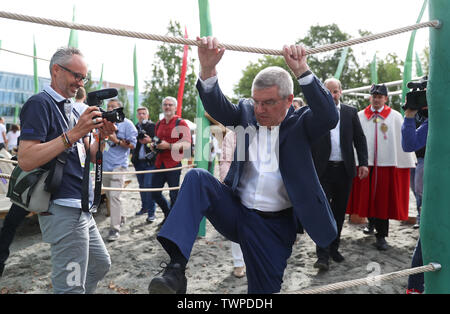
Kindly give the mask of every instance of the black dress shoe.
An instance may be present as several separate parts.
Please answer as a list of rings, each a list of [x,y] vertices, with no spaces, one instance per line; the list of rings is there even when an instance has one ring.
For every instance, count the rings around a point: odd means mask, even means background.
[[[363,229],[363,233],[366,234],[371,235],[369,234],[374,234],[374,227],[372,226],[367,226]]]
[[[339,263],[345,260],[345,258],[337,251],[333,251],[335,252],[330,252],[330,255],[333,260],[334,261],[338,263]]]
[[[388,248],[387,242],[386,241],[384,237],[377,237],[376,241],[377,242],[373,244],[378,250],[382,251],[386,251]]]
[[[148,288],[149,294],[186,294],[187,286],[187,279],[185,275],[185,269],[180,264],[176,263],[177,264],[170,264],[166,266],[163,275],[159,277],[155,277],[150,283]]]
[[[321,258],[320,258],[314,263],[313,267],[316,268],[320,269],[318,270],[328,271],[329,269],[329,265],[328,260]]]

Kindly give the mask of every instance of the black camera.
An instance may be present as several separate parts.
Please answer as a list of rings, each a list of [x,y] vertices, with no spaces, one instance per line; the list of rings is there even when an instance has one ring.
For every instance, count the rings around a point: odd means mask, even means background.
[[[149,122],[148,120],[144,120],[140,125],[138,128],[138,134],[137,139],[140,140],[144,139],[145,135],[148,135],[151,139],[154,134],[154,130],[155,126],[154,124]]]
[[[150,163],[153,163],[157,155],[157,154],[161,152],[162,151],[158,149],[155,147],[161,143],[161,139],[156,136],[154,136],[151,144],[153,150],[151,151],[147,154],[145,156],[146,161]]]
[[[408,82],[407,87],[413,90],[406,94],[406,102],[404,106],[401,106],[403,110],[409,109],[414,110],[428,110],[424,108],[428,106],[427,102],[426,91],[428,79],[427,75],[418,82]]]
[[[104,118],[111,122],[115,122],[119,123],[124,121],[125,115],[123,112],[123,107],[117,108],[110,111],[105,111],[100,107],[102,104],[104,99],[109,99],[117,96],[118,94],[117,89],[113,88],[106,88],[108,89],[103,89],[91,92],[88,93],[87,98],[87,102],[89,106],[99,106],[100,110],[102,113],[102,118]]]

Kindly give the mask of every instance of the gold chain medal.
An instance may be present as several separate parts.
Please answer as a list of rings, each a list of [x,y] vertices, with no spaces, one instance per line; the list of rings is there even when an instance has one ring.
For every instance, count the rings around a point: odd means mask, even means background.
[[[386,123],[382,123],[380,127],[380,129],[383,133],[384,137],[384,139],[387,139],[387,134],[386,136],[388,129],[388,127]]]

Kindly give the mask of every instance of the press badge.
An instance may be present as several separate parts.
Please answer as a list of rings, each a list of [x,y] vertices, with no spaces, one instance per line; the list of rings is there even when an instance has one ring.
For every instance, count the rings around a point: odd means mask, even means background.
[[[86,153],[85,146],[82,144],[78,142],[75,144],[77,145],[77,149],[79,157],[81,167],[84,168],[85,164],[86,157]]]

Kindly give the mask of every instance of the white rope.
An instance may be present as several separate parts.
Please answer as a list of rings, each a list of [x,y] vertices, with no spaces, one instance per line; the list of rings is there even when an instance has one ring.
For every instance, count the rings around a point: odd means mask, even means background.
[[[151,192],[166,191],[179,190],[180,188],[180,186],[176,187],[158,188],[145,188],[141,189],[129,188],[120,188],[106,187],[102,187],[102,190],[107,191],[112,191],[131,192]]]
[[[0,11],[0,17],[16,20],[65,28],[106,34],[127,37],[151,40],[184,45],[197,46],[200,44],[195,40],[157,35],[139,32],[102,27],[50,19]],[[306,55],[329,51],[375,40],[422,28],[429,27],[439,28],[441,25],[440,21],[435,20],[427,22],[412,25],[377,34],[323,46],[318,48],[306,49]],[[230,50],[263,54],[270,55],[283,55],[283,50],[267,49],[241,46],[226,44],[220,44],[220,47]]]
[[[179,190],[181,186],[176,187],[160,188],[145,188],[141,189],[127,188],[104,187],[102,187],[103,192],[104,191],[112,191],[131,192],[151,192],[166,191]],[[11,175],[2,173],[0,173],[0,178],[9,179],[11,178]]]
[[[104,171],[103,174],[106,175],[121,175],[138,174],[157,173],[164,172],[168,172],[182,169],[187,168],[195,167],[196,165],[197,164],[193,164],[191,165],[187,165],[173,168],[161,169],[147,170],[139,171],[119,172],[108,172]],[[93,170],[91,173],[95,173]]]
[[[288,292],[295,294],[313,294],[329,292],[336,290],[358,286],[363,285],[372,285],[386,280],[390,280],[411,275],[420,273],[425,272],[437,271],[441,269],[441,265],[437,263],[431,263],[427,265],[390,273],[376,276],[347,281],[335,283],[323,286],[310,288],[293,292]]]
[[[121,175],[137,174],[156,173],[173,171],[182,169],[187,168],[195,167],[196,165],[197,164],[193,164],[191,165],[187,165],[173,168],[163,169],[148,170],[140,171],[120,172],[108,172],[104,171],[103,174],[110,175],[116,175],[123,174]],[[0,162],[2,162],[14,164],[18,164],[18,162],[13,160],[6,159],[0,158]],[[96,173],[93,171],[91,171],[91,173]]]
[[[50,62],[50,60],[42,58],[35,56],[22,53],[10,50],[4,48],[0,48],[0,50],[4,50],[3,51],[19,55],[29,57],[36,59],[42,60],[45,61]]]
[[[18,164],[18,161],[16,161],[8,159],[0,158],[0,162],[15,164]]]

